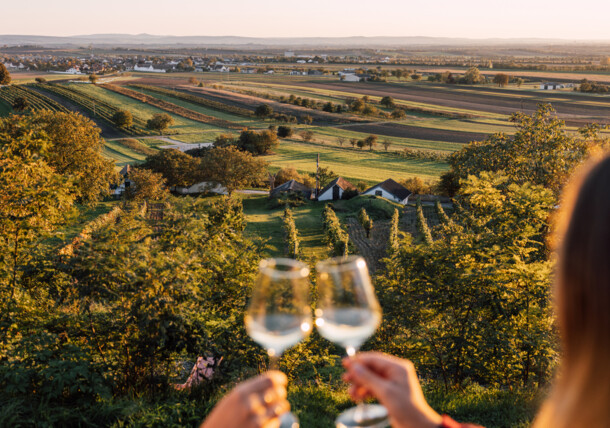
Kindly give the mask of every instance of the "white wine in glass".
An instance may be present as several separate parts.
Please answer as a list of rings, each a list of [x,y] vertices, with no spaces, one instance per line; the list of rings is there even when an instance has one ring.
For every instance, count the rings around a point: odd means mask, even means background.
[[[253,288],[249,306],[245,318],[246,329],[252,339],[267,350],[270,360],[270,369],[274,370],[278,368],[278,361],[281,354],[287,349],[295,345],[303,339],[311,332],[312,326],[311,308],[309,301],[309,268],[304,263],[291,259],[278,259],[262,260],[259,266],[259,272]],[[280,428],[299,428],[298,419],[290,411],[280,416]]]
[[[372,336],[380,324],[381,320],[381,309],[373,289],[365,260],[360,255],[334,258],[318,263],[316,268],[317,272],[318,302],[315,312],[316,316],[315,324],[321,336],[344,347],[349,356],[353,356],[367,339]],[[379,428],[388,426],[388,412],[383,406],[376,404],[360,404],[344,412],[336,420],[337,427],[370,427]]]

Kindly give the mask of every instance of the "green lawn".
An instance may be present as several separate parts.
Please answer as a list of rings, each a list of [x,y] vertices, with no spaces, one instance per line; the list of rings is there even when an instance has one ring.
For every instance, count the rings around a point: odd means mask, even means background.
[[[437,180],[448,168],[448,164],[430,161],[405,159],[397,155],[382,152],[347,148],[332,147],[320,144],[303,142],[296,140],[283,140],[279,147],[275,150],[276,154],[264,157],[272,167],[283,167],[292,166],[301,172],[314,173],[316,169],[316,155],[320,153],[320,166],[329,168],[335,173],[353,182],[364,181],[371,184],[390,178],[398,180],[414,177],[419,177],[425,180]]]

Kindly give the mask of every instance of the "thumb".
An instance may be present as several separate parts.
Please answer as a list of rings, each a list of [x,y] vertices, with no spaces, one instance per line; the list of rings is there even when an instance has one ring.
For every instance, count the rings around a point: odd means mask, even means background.
[[[388,391],[389,387],[389,382],[364,366],[358,363],[354,363],[351,368],[350,378],[357,384],[366,388],[377,398],[382,401]]]

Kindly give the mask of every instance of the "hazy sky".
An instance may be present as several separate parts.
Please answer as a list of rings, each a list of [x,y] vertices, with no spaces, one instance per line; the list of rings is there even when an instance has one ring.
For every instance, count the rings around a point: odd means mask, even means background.
[[[284,37],[294,36],[438,36],[479,38],[496,37],[545,37],[575,39],[610,39],[610,27],[608,19],[610,12],[610,0],[581,0],[576,2],[564,0],[418,0],[365,0],[216,0],[106,0],[102,2],[84,2],[80,0],[8,0],[0,10],[0,34],[54,35],[59,36],[101,33],[144,33],[166,35],[224,35]]]

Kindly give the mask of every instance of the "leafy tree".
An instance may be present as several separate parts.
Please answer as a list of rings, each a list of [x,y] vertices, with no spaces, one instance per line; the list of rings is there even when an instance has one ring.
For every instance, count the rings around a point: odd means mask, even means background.
[[[513,114],[510,120],[516,125],[516,132],[512,137],[502,133],[492,135],[482,142],[473,142],[451,155],[449,159],[453,174],[459,179],[478,174],[482,171],[502,171],[515,183],[531,182],[552,190],[555,194],[559,194],[561,188],[576,166],[584,160],[593,147],[598,146],[598,136],[594,129],[590,135],[584,129],[581,137],[575,136],[568,132],[563,121],[558,119],[550,105],[540,104],[537,110],[531,116],[518,112]]]
[[[0,85],[8,85],[11,81],[11,77],[9,71],[8,71],[3,63],[0,63]]]
[[[494,75],[493,83],[497,84],[500,87],[502,87],[507,86],[510,80],[510,76],[506,74],[501,73]]]
[[[10,317],[18,302],[23,299],[26,285],[21,283],[21,278],[28,263],[44,244],[41,240],[46,237],[59,225],[66,222],[70,215],[75,198],[74,188],[70,175],[62,175],[44,160],[50,157],[51,139],[43,130],[32,125],[32,118],[26,117],[11,116],[0,120],[0,299],[2,303],[0,318],[4,321],[6,316]],[[1,331],[0,343],[3,343],[5,331]]]
[[[358,140],[357,142],[357,146],[361,149],[362,149],[366,146],[367,142],[366,144],[365,140]]]
[[[274,132],[269,130],[256,131],[248,130],[243,130],[236,142],[237,147],[256,155],[268,154],[271,150],[279,145],[278,135]]]
[[[264,181],[267,176],[268,165],[265,161],[255,158],[250,153],[241,151],[235,147],[230,146],[222,148],[214,148],[208,151],[202,161],[200,166],[202,175],[208,180],[220,184],[225,187],[230,196],[235,190],[254,185]]]
[[[110,193],[110,184],[118,181],[113,162],[105,158],[102,154],[104,143],[100,136],[100,130],[92,121],[77,113],[63,113],[44,110],[30,114],[26,120],[31,132],[44,132],[49,138],[50,144],[44,152],[45,160],[58,174],[71,177],[72,190],[80,202],[89,204],[97,201],[102,197]],[[11,123],[17,119],[9,116],[3,124],[3,129],[15,137],[21,128],[12,126]]]
[[[358,142],[359,141],[355,138],[351,138],[349,141],[354,149]]]
[[[93,74],[89,75],[89,80],[92,84],[96,84],[98,80],[98,76],[96,74]]]
[[[164,149],[153,155],[147,157],[145,161],[140,167],[162,175],[169,187],[188,187],[202,180],[198,160],[176,149]]]
[[[269,105],[265,104],[260,104],[255,110],[255,114],[258,118],[262,118],[263,119],[272,115],[273,114],[273,110]]]
[[[301,181],[301,176],[295,168],[290,166],[286,167],[280,169],[275,175],[275,186],[278,186],[288,181],[293,180]]]
[[[277,130],[277,136],[281,138],[290,138],[294,133],[294,131],[292,127],[288,126],[280,125]]]
[[[139,201],[150,201],[163,200],[167,198],[169,194],[166,184],[166,181],[161,173],[156,173],[147,169],[135,168],[129,173],[129,178],[134,184],[126,189],[126,195],[128,199]]]
[[[189,78],[189,83],[193,85],[197,85],[199,83],[197,79],[198,78],[192,77]]]
[[[307,142],[308,142],[312,141],[314,134],[312,131],[308,130],[304,130],[299,133],[299,134],[302,139]]]
[[[306,115],[302,117],[302,121],[304,124],[311,125],[313,123],[313,119],[312,116],[308,115]]]
[[[340,145],[338,146],[342,147],[344,143],[345,145],[346,139],[343,137],[337,137],[337,143]]]
[[[384,139],[384,141],[382,143],[383,147],[384,145],[384,149],[387,153],[389,147],[392,145],[391,141]]]
[[[401,184],[413,193],[420,195],[427,194],[431,194],[432,192],[431,186],[427,183],[423,181],[420,177],[413,177],[401,181],[400,184]]]
[[[364,142],[366,146],[368,146],[371,151],[372,151],[373,147],[377,144],[377,139],[379,138],[375,135],[372,135],[372,134],[365,138]]]
[[[401,108],[397,108],[392,111],[391,116],[394,119],[402,119],[406,118],[406,112]]]
[[[485,81],[485,76],[483,76],[480,72],[478,68],[474,67],[470,67],[465,73],[462,79],[463,83],[470,84],[475,84],[480,83]]]
[[[395,102],[393,98],[390,96],[385,96],[380,100],[380,104],[388,108],[392,108],[395,106]]]
[[[29,103],[26,98],[22,97],[18,97],[16,98],[15,98],[12,104],[12,107],[15,111],[22,112],[28,108],[29,107]]]
[[[328,167],[320,167],[318,170],[319,181],[321,187],[324,187],[330,183],[331,181],[337,177],[336,173],[335,173]]]
[[[422,76],[420,74],[414,73],[415,74],[411,74],[410,77],[412,80],[417,81],[421,80]]]
[[[457,211],[450,223],[441,225],[437,231],[439,238],[428,245],[401,245],[386,262],[386,270],[376,283],[385,315],[377,343],[383,350],[416,360],[421,371],[441,378],[447,387],[458,386],[467,380],[496,385],[514,385],[543,384],[550,375],[556,353],[549,299],[551,266],[544,243],[548,216],[554,204],[554,196],[550,191],[530,183],[516,184],[500,174],[483,172],[479,177],[471,176],[463,183],[461,201],[464,209]]]
[[[165,113],[158,113],[153,115],[153,117],[147,121],[146,126],[149,129],[153,130],[158,131],[161,136],[165,130],[169,127],[174,124],[174,120],[169,114]]]
[[[42,84],[47,83],[47,80],[45,78],[41,77],[37,77],[36,76],[35,81],[38,83]]]
[[[112,116],[112,120],[118,128],[127,128],[133,125],[133,117],[130,111],[126,110],[119,110]]]
[[[221,134],[216,137],[216,138],[214,142],[214,147],[224,147],[235,144],[235,139],[233,135],[231,134]]]

